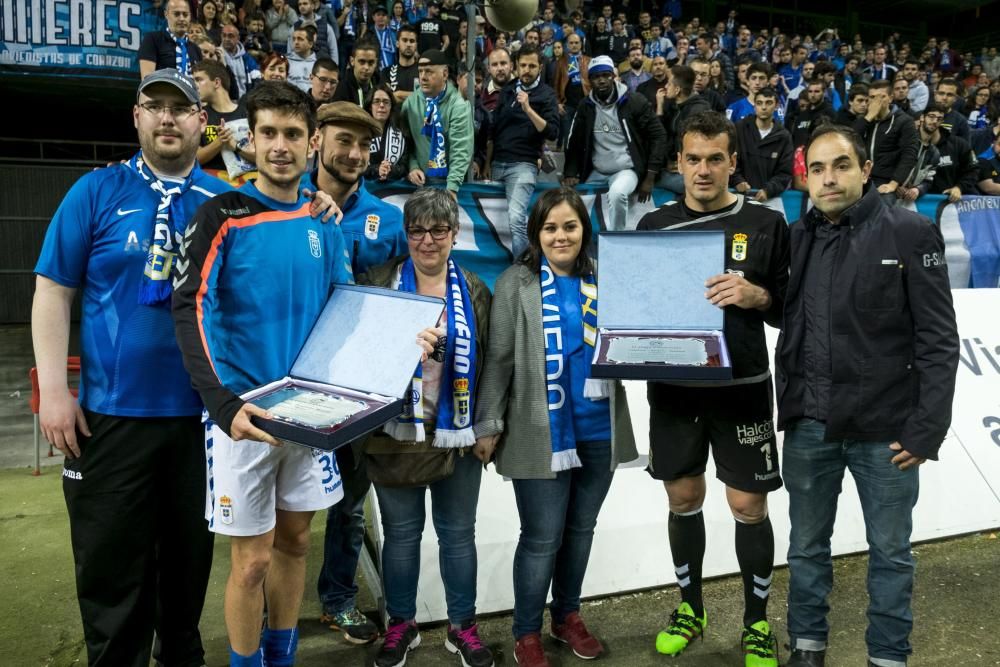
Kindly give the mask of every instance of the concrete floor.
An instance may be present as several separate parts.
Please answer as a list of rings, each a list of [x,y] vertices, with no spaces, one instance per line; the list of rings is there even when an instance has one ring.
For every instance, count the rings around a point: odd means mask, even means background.
[[[60,667],[85,663],[80,625],[72,583],[73,576],[66,518],[58,475],[48,470],[39,479],[30,476],[33,458],[28,370],[33,363],[27,326],[2,326],[0,334],[0,470],[0,491],[0,654],[0,666],[45,665]],[[1000,540],[994,532],[915,546],[918,570],[914,601],[915,625],[912,639],[915,652],[910,664],[915,667],[1000,665]],[[598,664],[627,666],[664,665],[707,667],[742,664],[738,644],[742,599],[740,579],[732,577],[707,582],[705,592],[710,623],[704,639],[675,660],[657,655],[652,641],[678,600],[675,587],[626,594],[586,602],[582,612],[591,630],[603,640],[608,651]],[[836,559],[836,585],[831,601],[830,667],[865,666],[866,557],[853,556]],[[349,646],[318,622],[319,608],[312,590],[321,556],[323,515],[316,517],[305,601],[302,612],[299,662],[304,667],[372,665],[375,648]],[[227,644],[222,619],[222,595],[229,564],[228,542],[220,538],[201,628],[211,667],[227,664]],[[481,637],[494,650],[498,665],[514,665],[509,613],[481,619]],[[443,649],[444,629],[439,626],[422,629],[423,645],[406,660],[413,667],[461,664]],[[784,620],[788,570],[776,571],[771,600],[771,618],[782,645],[786,640]],[[550,641],[546,647],[554,667],[582,664],[564,648]],[[372,611],[375,603],[363,584],[359,606]],[[43,464],[61,464],[61,457],[43,457]]]

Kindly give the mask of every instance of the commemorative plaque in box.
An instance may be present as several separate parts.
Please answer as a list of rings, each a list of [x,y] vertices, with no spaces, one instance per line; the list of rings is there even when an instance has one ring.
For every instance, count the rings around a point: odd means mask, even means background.
[[[380,288],[336,284],[329,299],[287,376],[245,393],[242,398],[269,411],[274,418],[251,417],[252,423],[276,438],[321,450],[334,450],[372,431],[401,414],[413,375],[421,357],[421,349],[416,340],[420,331],[437,325],[445,307],[445,300]]]
[[[725,272],[725,233],[720,230],[706,231],[649,231],[603,232],[599,234],[598,331],[591,371],[591,377],[642,380],[724,380],[732,378],[732,368],[723,330],[724,312],[705,298],[707,278]]]

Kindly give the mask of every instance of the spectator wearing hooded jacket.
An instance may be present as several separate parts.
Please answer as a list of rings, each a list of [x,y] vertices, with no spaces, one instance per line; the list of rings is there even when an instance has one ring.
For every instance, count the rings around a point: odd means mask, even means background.
[[[261,80],[262,76],[258,63],[246,50],[240,39],[239,29],[234,24],[229,24],[222,27],[222,47],[227,66],[233,73],[239,93],[239,98],[243,98],[247,92],[257,81]]]
[[[871,179],[886,203],[890,205],[896,200],[895,192],[911,172],[916,162],[918,143],[917,131],[913,119],[904,112],[890,109],[890,96],[891,82],[883,79],[871,82],[869,90],[869,106],[866,114],[856,120],[853,127],[864,139],[864,144],[871,148],[869,158],[872,162]]]
[[[563,185],[574,186],[580,182],[607,183],[609,204],[608,228],[618,230],[625,229],[629,198],[634,192],[642,203],[650,198],[653,186],[663,164],[666,134],[652,107],[644,96],[629,94],[627,86],[615,80],[615,66],[610,57],[601,56],[591,59],[588,70],[591,92],[578,108],[570,129],[566,147]]]
[[[730,179],[730,184],[739,192],[745,194],[753,191],[753,199],[762,202],[778,196],[787,189],[792,180],[792,171],[794,151],[791,134],[779,123],[774,120],[774,110],[777,104],[777,93],[771,86],[757,92],[754,99],[755,114],[744,118],[736,125],[738,144],[738,156],[736,169]]]
[[[969,195],[977,194],[977,184],[979,173],[978,161],[968,142],[963,138],[951,135],[941,124],[948,110],[944,105],[934,103],[927,108],[920,118],[919,131],[918,164],[923,163],[928,164],[923,179],[916,181],[899,196],[910,202],[926,193],[946,195],[951,202],[957,202],[963,194]],[[930,160],[920,160],[925,156],[930,156]]]

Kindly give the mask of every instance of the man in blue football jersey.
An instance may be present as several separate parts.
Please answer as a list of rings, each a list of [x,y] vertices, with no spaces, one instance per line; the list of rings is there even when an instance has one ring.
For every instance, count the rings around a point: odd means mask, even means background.
[[[209,473],[207,517],[211,531],[231,536],[232,567],[225,594],[225,617],[230,643],[230,664],[279,667],[294,664],[299,610],[303,593],[310,524],[314,512],[330,507],[344,496],[334,453],[295,446],[278,447],[275,439],[251,423],[251,417],[269,417],[267,412],[240,397],[244,392],[285,377],[324,306],[332,284],[353,281],[341,227],[319,224],[308,216],[309,203],[297,187],[306,168],[307,150],[317,122],[309,95],[285,82],[261,82],[247,97],[250,133],[255,146],[259,178],[204,204],[188,225],[174,284],[173,308],[176,332],[186,366],[211,418],[206,439]],[[262,638],[261,627],[265,599],[268,615]]]
[[[40,425],[47,439],[66,455],[63,485],[69,514],[79,600],[90,665],[148,666],[155,629],[154,660],[165,666],[203,665],[205,659],[198,627],[211,567],[212,536],[204,524],[205,465],[202,403],[182,365],[170,311],[171,273],[188,219],[202,203],[231,187],[201,171],[195,159],[206,119],[194,81],[170,68],[150,74],[140,85],[133,114],[141,149],[127,164],[87,173],[70,189],[49,226],[38,263],[32,329],[41,394]],[[82,292],[80,400],[68,391],[66,372],[71,307],[77,289]]]
[[[176,233],[200,204],[229,187],[201,171],[194,159],[206,120],[194,82],[174,69],[160,69],[140,84],[133,115],[141,149],[127,164],[91,172],[77,181],[67,194],[49,226],[38,262],[32,328],[41,397],[39,421],[46,438],[66,456],[62,483],[69,513],[79,601],[90,665],[148,665],[154,629],[158,640],[154,656],[163,665],[200,665],[205,661],[198,626],[211,566],[213,540],[203,521],[205,474],[200,400],[182,367],[170,313],[170,271],[177,247]],[[71,306],[77,289],[82,292],[80,401],[68,391],[66,371]]]

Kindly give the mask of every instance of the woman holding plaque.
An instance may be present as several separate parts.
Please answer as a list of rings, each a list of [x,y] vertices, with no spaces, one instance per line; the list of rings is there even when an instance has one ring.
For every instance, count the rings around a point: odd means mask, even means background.
[[[412,400],[403,415],[368,440],[365,447],[367,467],[379,501],[383,529],[382,574],[389,620],[383,644],[376,658],[377,667],[391,667],[405,663],[407,651],[421,643],[415,619],[421,536],[425,523],[425,495],[430,489],[432,518],[438,538],[441,576],[444,584],[449,621],[445,647],[453,653],[460,653],[466,667],[489,667],[494,663],[491,652],[479,639],[475,616],[477,566],[475,519],[483,467],[471,452],[475,442],[472,419],[485,344],[491,296],[487,287],[476,275],[460,268],[450,254],[458,235],[458,206],[446,190],[423,188],[411,195],[404,206],[404,225],[410,254],[369,270],[358,282],[446,299],[447,308],[438,329],[446,334],[437,339],[435,354],[416,368],[411,387]],[[422,338],[432,334],[433,329],[421,333]]]
[[[598,303],[594,264],[587,253],[592,237],[589,213],[578,194],[568,187],[545,191],[533,208],[528,221],[528,248],[515,264],[497,278],[481,389],[476,410],[477,456],[488,461],[496,450],[497,472],[512,480],[522,527],[513,565],[515,602],[513,627],[516,662],[522,667],[548,666],[541,641],[542,616],[550,586],[553,594],[551,635],[569,646],[579,658],[595,658],[605,650],[580,619],[580,596],[598,515],[618,464],[638,457],[622,383],[591,379],[589,371],[595,340]]]

